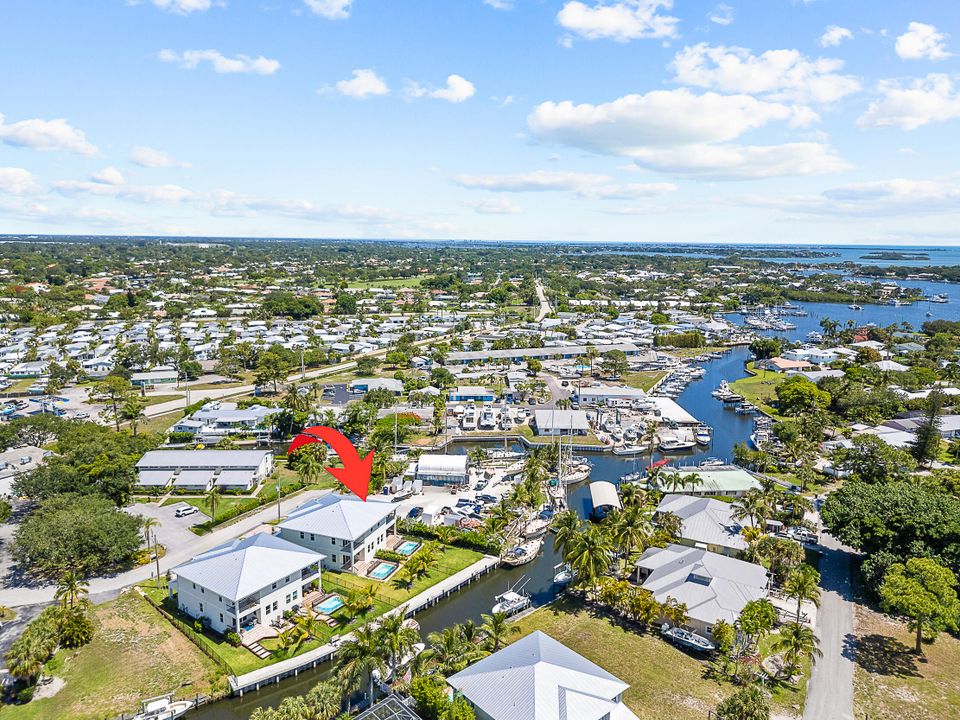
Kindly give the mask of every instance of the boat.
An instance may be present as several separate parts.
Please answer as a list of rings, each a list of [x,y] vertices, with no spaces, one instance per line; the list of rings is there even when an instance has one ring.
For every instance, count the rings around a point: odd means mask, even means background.
[[[188,700],[174,701],[172,695],[164,695],[142,701],[140,711],[129,720],[174,720],[183,716],[194,706],[194,701]]]
[[[664,453],[671,452],[678,452],[693,449],[696,447],[696,442],[692,440],[683,440],[675,438],[662,440],[659,445],[659,450]]]
[[[737,414],[751,414],[757,411],[756,407],[747,401],[743,401],[736,406],[735,410]]]
[[[708,426],[700,425],[695,430],[695,440],[698,444],[707,445],[711,442],[712,436],[712,429]]]
[[[813,343],[819,343],[823,341],[823,336],[820,332],[812,331],[806,335],[806,339]]]
[[[855,311],[859,311],[863,309],[860,305],[856,303],[851,303],[853,304],[848,305],[848,308]]]
[[[699,652],[713,652],[716,648],[714,644],[704,637],[697,634],[678,627],[671,628],[665,623],[661,629],[662,636],[674,643]]]
[[[933,296],[930,300],[931,302],[940,304],[944,304],[949,302],[949,296],[945,293],[940,293]]]
[[[542,539],[536,538],[514,547],[504,553],[502,560],[503,564],[510,566],[518,566],[530,562],[536,558],[539,553],[542,546]]]
[[[568,585],[574,578],[574,574],[571,567],[568,563],[562,563],[554,566],[554,572],[553,583],[559,585]]]
[[[588,463],[582,462],[573,462],[570,468],[564,468],[563,479],[564,484],[569,485],[575,484],[583,481],[589,478],[592,468]]]
[[[507,591],[495,597],[495,602],[491,609],[493,613],[505,613],[508,615],[513,615],[525,609],[530,606],[531,600],[522,590],[528,581],[522,578],[514,586],[508,587]]]
[[[549,529],[550,523],[549,519],[543,519],[538,517],[526,523],[522,531],[523,538],[532,539],[542,537],[547,531]]]
[[[721,467],[727,464],[722,460],[715,457],[709,457],[700,462],[700,468]]]
[[[644,445],[630,444],[623,444],[613,448],[612,453],[618,456],[634,456],[642,454],[648,450],[648,446]]]

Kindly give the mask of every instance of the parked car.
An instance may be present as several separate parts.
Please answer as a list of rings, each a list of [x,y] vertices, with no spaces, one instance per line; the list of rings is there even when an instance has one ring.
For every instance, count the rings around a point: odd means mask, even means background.
[[[499,501],[495,496],[488,494],[482,494],[477,496],[477,501],[487,504],[495,504]]]
[[[199,512],[197,507],[190,505],[185,506],[177,508],[175,512],[175,517],[179,518],[189,516]]]
[[[486,488],[488,483],[486,479],[481,479],[474,485],[474,490],[479,492]]]
[[[411,520],[416,520],[420,518],[423,514],[424,508],[420,506],[416,506],[411,508],[406,517]]]
[[[87,411],[83,411],[76,413],[75,418],[75,419],[82,420],[87,419],[91,416],[90,415]]]
[[[458,508],[473,507],[476,503],[476,501],[472,499],[464,498],[459,498],[456,504],[457,509]]]

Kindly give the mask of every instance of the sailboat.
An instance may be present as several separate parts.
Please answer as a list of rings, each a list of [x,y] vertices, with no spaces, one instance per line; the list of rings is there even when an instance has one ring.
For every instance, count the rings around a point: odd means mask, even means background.
[[[566,585],[573,581],[574,577],[574,573],[571,567],[568,563],[561,563],[554,566],[554,571],[553,583],[559,585]]]

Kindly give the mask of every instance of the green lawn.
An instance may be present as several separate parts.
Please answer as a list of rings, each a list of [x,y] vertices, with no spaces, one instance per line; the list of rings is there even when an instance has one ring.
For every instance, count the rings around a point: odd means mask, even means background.
[[[638,372],[631,372],[624,375],[621,379],[628,386],[648,391],[668,373],[661,371],[642,371]]]
[[[164,433],[178,421],[182,418],[184,414],[183,410],[176,411],[149,418],[142,422],[138,426],[138,432],[147,434],[152,433]]]
[[[710,672],[711,664],[684,652],[664,641],[654,633],[643,634],[612,619],[584,608],[574,599],[564,599],[530,614],[516,623],[521,632],[510,637],[515,640],[537,630],[544,632],[631,685],[624,695],[624,701],[641,720],[703,720],[719,701],[735,691],[735,686],[725,679],[717,678]],[[772,708],[794,712],[792,705],[802,705],[802,693],[776,690],[771,701]]]
[[[4,706],[1,714],[7,720],[43,720],[57,718],[76,720],[97,720],[134,712],[141,699],[172,692],[181,697],[192,697],[197,694],[222,695],[227,689],[224,673],[207,657],[135,592],[129,591],[113,601],[94,607],[93,615],[97,630],[93,641],[78,650],[60,650],[46,666],[45,673],[65,681],[64,687],[53,697],[36,700],[21,706]]]
[[[185,395],[179,394],[164,394],[162,395],[152,395],[141,398],[145,401],[145,407],[149,407],[155,405],[179,399],[183,399]]]
[[[737,393],[741,395],[749,402],[760,408],[766,413],[778,418],[780,417],[778,411],[769,404],[776,398],[775,391],[777,386],[786,379],[787,375],[761,370],[758,374],[739,379],[731,383],[731,388]]]

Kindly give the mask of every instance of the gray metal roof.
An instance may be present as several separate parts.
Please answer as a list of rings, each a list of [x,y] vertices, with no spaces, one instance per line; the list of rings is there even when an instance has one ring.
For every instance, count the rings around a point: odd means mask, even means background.
[[[537,409],[534,413],[534,421],[538,429],[543,430],[589,430],[589,422],[586,410]]]
[[[721,546],[741,550],[747,549],[748,544],[741,533],[742,524],[734,518],[735,509],[731,504],[714,499],[677,494],[668,494],[663,497],[657,509],[658,514],[669,512],[680,518],[682,522],[680,537],[689,541]]]
[[[140,470],[155,469],[205,468],[214,469],[222,468],[245,469],[256,469],[270,452],[265,450],[153,450],[144,454],[135,466]]]
[[[536,631],[449,678],[447,682],[493,720],[597,720],[615,712],[617,717],[632,718],[633,714],[614,700],[630,687],[611,674],[542,632]]]
[[[669,597],[686,604],[689,618],[712,624],[721,619],[733,624],[748,601],[767,597],[767,570],[761,566],[701,549],[672,544],[664,548],[651,548],[644,552],[636,566],[651,571],[642,586],[651,591],[658,602],[665,602]]]
[[[225,470],[219,473],[215,483],[218,487],[223,486],[248,486],[254,482],[255,474],[254,470],[244,469],[238,470]]]
[[[170,481],[174,473],[169,470],[148,470],[146,471],[141,471],[138,476],[137,485],[144,486],[150,486],[165,487]]]
[[[362,501],[352,495],[346,496],[329,494],[303,504],[290,513],[287,519],[277,526],[282,529],[319,534],[340,539],[355,540],[361,537],[383,520],[396,514],[397,505],[370,497],[367,501]]]
[[[212,482],[214,475],[214,470],[186,470],[179,473],[174,480],[174,487],[180,487],[207,486]]]
[[[178,582],[190,581],[226,598],[236,601],[294,574],[309,566],[322,560],[324,556],[283,539],[266,533],[258,533],[247,538],[234,540],[209,550],[174,568],[173,572],[178,576]]]
[[[538,348],[518,348],[498,350],[462,351],[447,353],[446,362],[468,362],[475,361],[532,357],[539,358],[547,358],[559,355],[573,356],[586,354],[588,347],[593,347],[602,353],[612,350],[621,350],[629,354],[635,354],[639,352],[639,348],[631,343],[621,343],[604,345],[599,344],[591,346],[585,345],[549,346]]]

